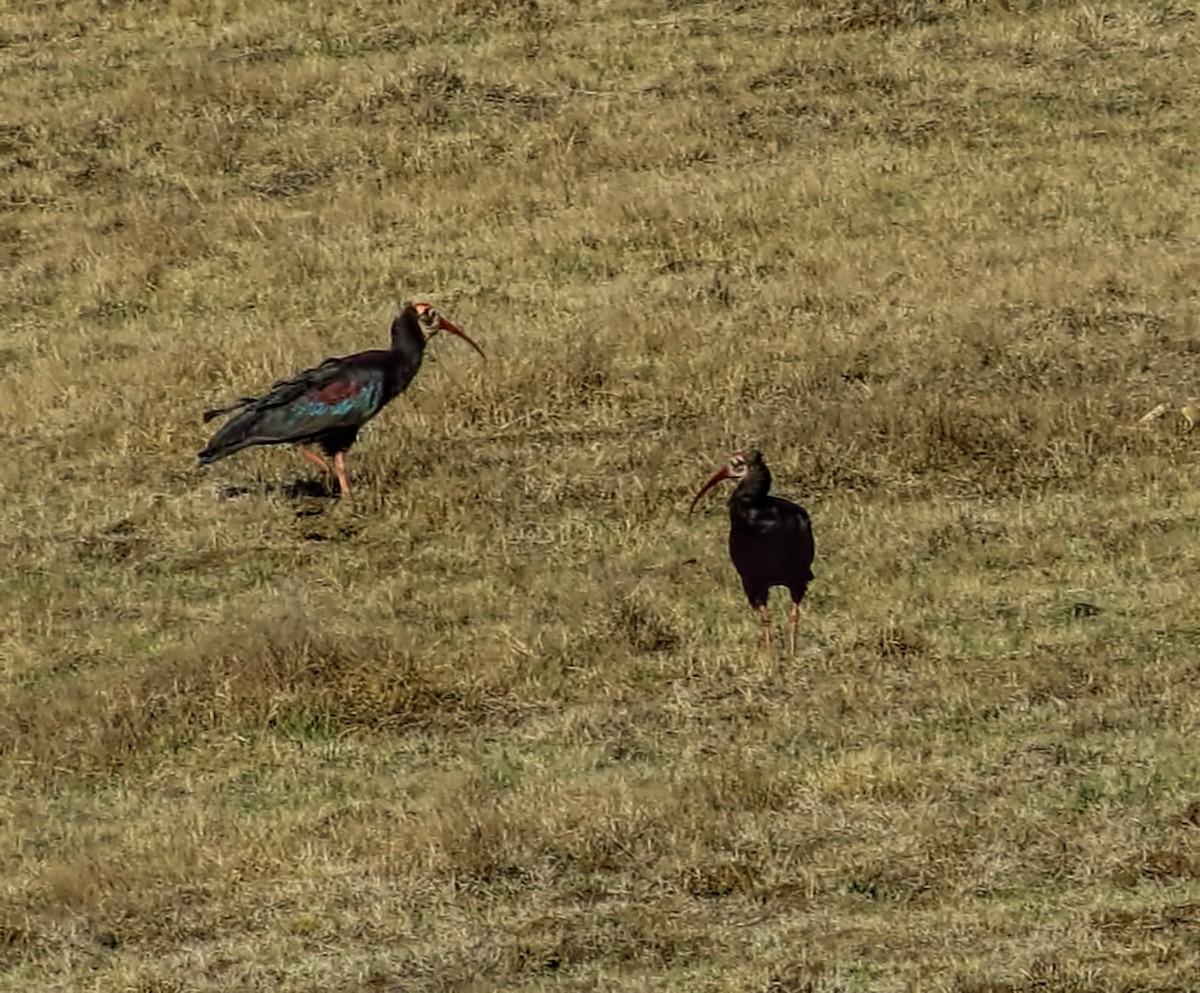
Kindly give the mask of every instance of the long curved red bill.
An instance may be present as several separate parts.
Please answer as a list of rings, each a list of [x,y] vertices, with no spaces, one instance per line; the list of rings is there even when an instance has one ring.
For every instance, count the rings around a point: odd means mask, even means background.
[[[689,515],[693,511],[695,506],[701,497],[720,482],[732,477],[727,466],[723,466],[710,478],[696,494],[689,509]]]
[[[439,315],[438,318],[437,328],[453,334],[459,337],[468,343],[472,347],[486,360],[486,355],[478,344],[460,328],[445,318]]]

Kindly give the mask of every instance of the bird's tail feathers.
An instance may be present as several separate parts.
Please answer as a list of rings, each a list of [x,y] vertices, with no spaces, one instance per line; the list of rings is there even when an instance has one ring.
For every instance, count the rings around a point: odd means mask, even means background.
[[[202,465],[217,461],[255,442],[255,433],[258,420],[258,413],[244,401],[223,410],[208,412],[215,416],[242,408],[238,414],[223,424],[210,439],[207,445],[198,455],[198,462]]]
[[[210,464],[226,457],[238,451],[252,443],[243,431],[233,435],[227,434],[223,428],[209,443],[206,447],[197,454],[197,465],[204,465]]]
[[[202,422],[206,423],[217,417],[236,411],[252,403],[256,402],[258,398],[254,397],[243,397],[231,405],[220,408],[215,408],[207,410],[202,413]]]

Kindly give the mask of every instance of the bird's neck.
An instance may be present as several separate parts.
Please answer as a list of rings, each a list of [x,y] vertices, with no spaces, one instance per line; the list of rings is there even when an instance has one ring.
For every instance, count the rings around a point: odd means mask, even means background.
[[[415,319],[410,319],[405,315],[400,315],[393,322],[391,329],[391,350],[396,356],[398,360],[409,362],[420,360],[425,349],[426,339],[419,325]]]
[[[771,476],[768,468],[764,465],[750,467],[746,474],[734,489],[729,501],[731,505],[740,504],[759,503],[767,497],[771,484]]]

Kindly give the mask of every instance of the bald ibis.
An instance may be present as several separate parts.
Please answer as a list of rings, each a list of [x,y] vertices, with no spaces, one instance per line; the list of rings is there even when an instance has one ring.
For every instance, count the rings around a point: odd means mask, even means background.
[[[260,397],[245,397],[230,406],[204,412],[203,421],[235,412],[198,454],[198,465],[209,464],[253,445],[294,444],[302,455],[329,473],[329,463],[307,446],[318,445],[334,460],[334,470],[343,496],[351,493],[345,467],[345,454],[353,444],[361,427],[407,387],[420,368],[427,341],[442,329],[461,338],[483,356],[483,351],[463,330],[439,314],[427,303],[409,302],[391,324],[391,348],[365,351],[327,361],[274,384],[268,393]]]
[[[728,501],[730,516],[729,552],[751,606],[761,616],[765,650],[770,651],[772,646],[770,613],[767,604],[770,586],[788,587],[793,605],[789,614],[789,651],[794,654],[801,602],[813,575],[811,570],[815,547],[810,517],[804,508],[783,498],[769,495],[771,475],[762,455],[756,451],[735,451],[730,455],[728,463],[717,471],[696,494],[689,510],[690,514],[702,496],[724,479],[732,479],[738,482]]]

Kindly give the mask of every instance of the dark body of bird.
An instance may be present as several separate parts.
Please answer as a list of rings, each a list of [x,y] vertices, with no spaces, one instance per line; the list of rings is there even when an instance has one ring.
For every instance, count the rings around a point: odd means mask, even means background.
[[[345,453],[354,443],[360,429],[408,386],[420,368],[428,339],[442,329],[459,336],[483,355],[478,345],[454,324],[437,314],[429,304],[409,303],[391,323],[391,348],[365,351],[329,360],[276,384],[262,397],[247,397],[228,407],[204,412],[205,421],[224,414],[234,413],[198,455],[198,465],[208,464],[254,445],[295,444],[304,456],[329,471],[328,463],[306,446],[317,445],[334,460],[334,470],[343,494],[351,492],[345,469]]]
[[[752,450],[748,453],[734,452],[730,457],[729,464],[716,472],[693,499],[692,508],[704,493],[726,478],[739,481],[728,499],[730,518],[729,553],[750,604],[759,614],[763,624],[765,648],[771,649],[770,613],[767,604],[770,587],[783,586],[789,590],[793,605],[789,615],[789,649],[794,653],[801,602],[813,577],[811,568],[816,552],[810,517],[804,508],[788,500],[770,494],[771,474],[761,454]]]

